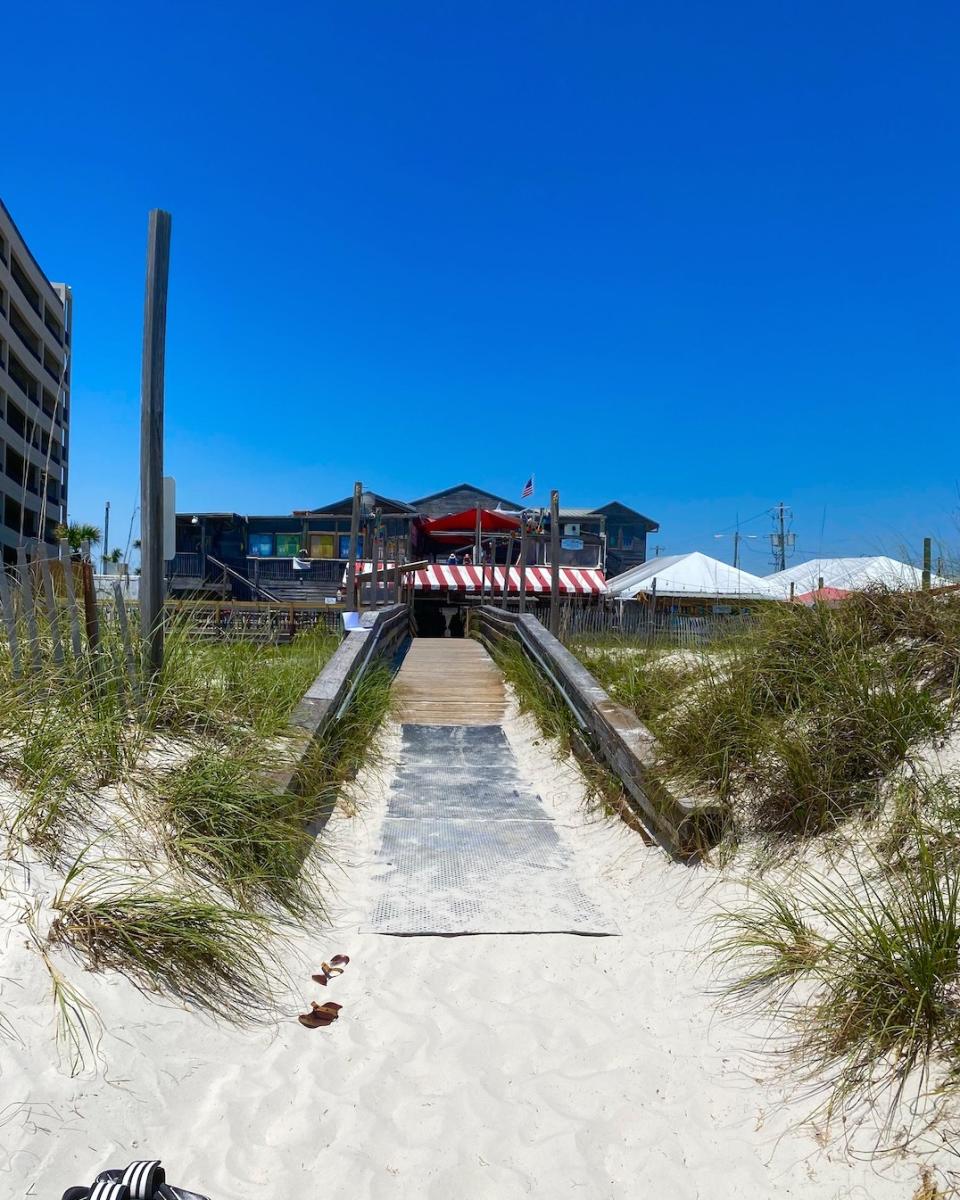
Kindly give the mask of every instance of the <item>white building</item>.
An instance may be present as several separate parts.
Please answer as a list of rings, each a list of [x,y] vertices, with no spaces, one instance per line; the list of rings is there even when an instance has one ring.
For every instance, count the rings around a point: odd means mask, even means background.
[[[67,519],[68,437],[70,409],[70,352],[72,301],[69,286],[51,283],[33,257],[10,214],[0,200],[0,549],[4,563],[14,562],[17,545],[37,539],[55,544],[54,529]]]

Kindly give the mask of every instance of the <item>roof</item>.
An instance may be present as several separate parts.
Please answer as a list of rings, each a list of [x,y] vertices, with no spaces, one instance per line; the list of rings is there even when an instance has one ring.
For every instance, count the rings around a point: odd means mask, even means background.
[[[353,494],[343,499],[320,507],[304,510],[295,510],[293,516],[304,516],[339,513],[352,513]],[[407,513],[414,514],[416,510],[406,502],[385,497],[375,493],[364,491],[364,497],[371,497],[374,507],[379,507],[384,511],[388,510],[397,513]]]
[[[9,210],[0,198],[0,209],[6,217],[19,240],[20,245],[27,255],[60,306],[61,312],[64,311],[63,297],[57,292],[57,285],[51,281],[37,260]],[[68,286],[61,283],[59,286]]]
[[[753,599],[780,599],[780,592],[767,581],[756,576],[698,552],[684,554],[656,557],[609,580],[607,584],[607,594],[620,598],[632,598],[639,594],[651,594],[655,580],[657,594],[666,596]]]
[[[794,601],[810,607],[816,603],[823,603],[832,604],[844,599],[852,594],[848,590],[824,586],[826,587],[794,596]]]
[[[788,597],[792,582],[795,593],[804,593],[818,589],[821,578],[824,586],[849,591],[863,590],[871,586],[885,587],[891,590],[919,590],[922,586],[922,570],[916,566],[885,556],[852,556],[835,558],[816,558],[767,576],[767,581],[776,588],[779,595]],[[931,574],[931,587],[948,585],[951,580]]]
[[[524,506],[511,499],[506,498],[467,482],[463,482],[430,494],[425,495],[411,501],[413,508],[423,504],[463,490],[468,490],[497,501],[502,505],[512,510],[518,511],[522,510]]]
[[[617,501],[612,501],[606,504],[593,509],[592,512],[609,517],[622,517],[641,521],[647,526],[647,532],[659,532],[659,524],[643,514]]]

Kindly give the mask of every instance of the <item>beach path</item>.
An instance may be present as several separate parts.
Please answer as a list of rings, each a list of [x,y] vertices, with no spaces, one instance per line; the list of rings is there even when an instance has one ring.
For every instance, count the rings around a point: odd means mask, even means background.
[[[504,732],[505,690],[501,673],[485,650],[474,641],[415,639],[397,677],[401,723],[401,747],[390,784],[375,872],[379,890],[367,931],[401,935],[504,933],[573,933],[599,935],[617,933],[615,923],[584,895],[573,874],[573,850],[561,840],[555,823],[531,781],[525,777]]]

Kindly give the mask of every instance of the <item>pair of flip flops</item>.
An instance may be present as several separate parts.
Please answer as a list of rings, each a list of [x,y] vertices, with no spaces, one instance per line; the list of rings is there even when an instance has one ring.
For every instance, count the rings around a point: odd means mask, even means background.
[[[301,1015],[297,1018],[301,1024],[309,1028],[319,1028],[328,1026],[338,1019],[343,1005],[330,1001],[323,1004],[312,1002],[310,1012]],[[329,980],[344,973],[344,968],[350,963],[349,955],[337,954],[328,962],[322,962],[322,972],[311,976],[312,980],[326,988]]]
[[[139,1160],[128,1165],[124,1170],[110,1169],[101,1172],[90,1187],[71,1187],[64,1192],[61,1200],[208,1200],[203,1195],[166,1183],[165,1172],[159,1160]]]

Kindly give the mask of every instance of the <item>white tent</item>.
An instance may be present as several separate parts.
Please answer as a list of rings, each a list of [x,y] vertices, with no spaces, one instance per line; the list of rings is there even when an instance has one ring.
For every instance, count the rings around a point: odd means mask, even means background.
[[[885,556],[861,556],[857,557],[821,558],[802,563],[765,577],[766,581],[776,589],[778,595],[785,598],[790,595],[790,584],[794,583],[794,595],[802,595],[819,588],[821,578],[824,587],[850,591],[863,590],[871,586],[880,586],[893,590],[919,590],[922,585],[922,569]],[[931,586],[936,587],[949,584],[951,580],[932,574]]]
[[[663,596],[709,599],[780,599],[779,589],[772,587],[766,580],[698,552],[679,555],[656,557],[607,581],[607,594],[615,598],[626,599],[653,592],[656,580],[656,595]]]

